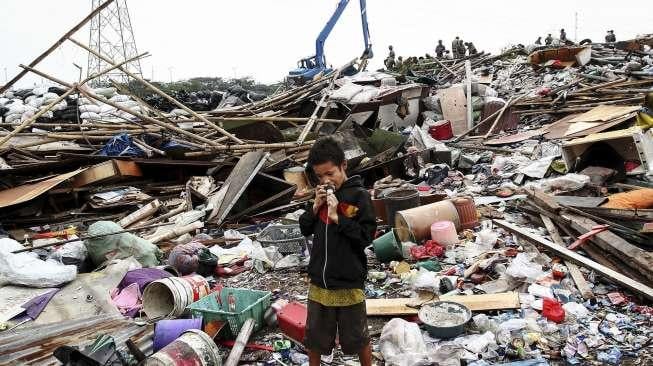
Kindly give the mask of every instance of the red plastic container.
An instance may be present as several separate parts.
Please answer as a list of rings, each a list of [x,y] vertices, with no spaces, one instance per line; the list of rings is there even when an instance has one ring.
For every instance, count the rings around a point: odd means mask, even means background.
[[[298,343],[303,344],[305,335],[307,316],[307,307],[301,303],[291,302],[278,311],[277,314],[278,323],[279,327],[287,337],[292,339]]]
[[[430,127],[428,131],[432,138],[439,140],[448,140],[453,138],[453,134],[452,125],[449,120],[442,120],[444,121],[439,121],[434,125]]]

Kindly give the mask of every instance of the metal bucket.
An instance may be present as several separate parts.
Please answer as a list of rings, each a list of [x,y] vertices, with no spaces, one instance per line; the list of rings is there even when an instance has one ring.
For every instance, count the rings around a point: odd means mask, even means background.
[[[203,277],[196,275],[182,277],[170,277],[155,281],[147,285],[143,293],[143,310],[146,316],[150,319],[155,319],[174,318],[183,315],[187,306],[208,294],[209,290],[208,284]]]
[[[157,352],[178,338],[186,331],[193,329],[202,330],[202,318],[194,318],[192,319],[175,319],[158,321],[155,326],[153,340],[153,348],[154,352]]]
[[[420,204],[419,192],[415,189],[411,188],[400,188],[385,194],[384,200],[386,211],[386,219],[388,224],[391,224],[395,222],[395,214],[399,211],[410,209],[419,206]]]
[[[192,329],[185,332],[178,338],[145,360],[143,364],[147,366],[183,366],[187,365],[200,366],[221,366],[222,359],[218,348],[209,335],[199,330]]]
[[[431,238],[431,225],[437,221],[450,221],[454,223],[456,229],[460,229],[460,220],[455,206],[450,200],[446,200],[422,206],[411,209],[398,212],[395,218],[395,226],[398,230],[399,238],[402,242],[412,240],[405,234],[412,233],[414,240],[418,243],[423,240]]]
[[[418,313],[418,317],[424,324],[426,329],[430,335],[436,338],[453,338],[463,333],[465,325],[471,319],[472,315],[471,311],[464,305],[459,303],[448,301],[437,301],[439,302],[429,303],[422,306]]]

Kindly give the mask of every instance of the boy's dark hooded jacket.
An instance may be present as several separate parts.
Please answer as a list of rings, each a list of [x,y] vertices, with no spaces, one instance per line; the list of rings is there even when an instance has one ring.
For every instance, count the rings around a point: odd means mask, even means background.
[[[376,219],[369,193],[363,188],[361,177],[353,176],[343,183],[341,187],[334,193],[338,201],[338,224],[329,222],[326,203],[321,207],[319,213],[315,215],[310,204],[299,220],[301,230],[304,236],[314,235],[308,271],[312,284],[328,289],[364,288],[364,283],[367,273],[367,260],[363,250],[371,243],[376,227]]]

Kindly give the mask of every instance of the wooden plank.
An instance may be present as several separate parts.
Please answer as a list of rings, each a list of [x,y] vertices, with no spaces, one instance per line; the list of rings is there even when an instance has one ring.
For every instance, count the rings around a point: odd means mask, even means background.
[[[451,121],[454,135],[460,135],[469,129],[467,127],[466,102],[465,92],[462,85],[460,85],[438,91],[444,119]]]
[[[589,208],[593,208],[597,207],[608,200],[604,197],[591,197],[569,196],[553,196],[558,204],[566,206]]]
[[[116,180],[122,177],[139,177],[143,175],[138,165],[132,161],[110,160],[95,165],[88,168],[83,172],[76,176],[73,181],[72,186],[76,188],[86,186],[90,184],[101,182],[105,183],[112,180]]]
[[[575,252],[562,247],[539,236],[533,234],[523,229],[504,220],[498,220],[496,219],[492,221],[499,226],[517,235],[534,244],[542,246],[562,257],[575,263],[584,266],[617,283],[635,292],[653,300],[653,288],[631,279],[613,270],[591,260]]]
[[[467,129],[471,129],[473,126],[473,118],[472,95],[472,76],[471,61],[466,59],[464,66],[465,66],[466,77],[465,81],[466,87],[466,107]],[[500,118],[501,114],[497,118],[497,122]],[[492,129],[491,127],[488,133],[491,133]],[[509,104],[507,102],[506,106]]]
[[[594,297],[594,294],[589,284],[585,279],[579,268],[573,263],[569,261],[564,261],[565,266],[569,269],[569,273],[581,294],[584,299],[589,299]],[[561,237],[558,230],[552,220],[547,216],[541,214],[540,216],[553,241],[562,247],[565,246],[564,242]]]
[[[642,107],[638,106],[622,106],[604,105],[600,105],[570,120],[571,123],[580,122],[605,122],[622,116],[638,110]]]
[[[556,213],[560,211],[561,207],[556,200],[554,196],[546,194],[541,190],[534,188],[525,190],[530,199],[536,204],[540,207],[552,213]]]
[[[508,292],[499,294],[461,295],[454,295],[432,299],[406,298],[384,299],[370,299],[366,300],[366,307],[368,316],[414,315],[418,313],[418,309],[407,306],[410,305],[418,305],[443,300],[457,302],[463,304],[473,311],[477,311],[507,309],[520,308],[520,303],[518,293],[514,292]]]
[[[632,269],[652,281],[653,281],[653,254],[634,245],[623,239],[611,231],[607,230],[593,236],[590,240],[595,243],[602,249],[620,259]],[[591,231],[597,224],[597,222],[583,216],[566,213],[563,216],[569,219],[572,228],[582,234]]]

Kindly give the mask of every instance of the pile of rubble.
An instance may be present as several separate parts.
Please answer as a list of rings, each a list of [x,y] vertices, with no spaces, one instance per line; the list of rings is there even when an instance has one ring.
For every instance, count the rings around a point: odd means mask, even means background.
[[[318,137],[330,134],[344,147],[349,175],[360,175],[373,198],[378,226],[375,240],[366,250],[369,271],[364,289],[375,358],[390,365],[442,364],[447,365],[649,364],[653,361],[651,334],[653,199],[653,80],[652,37],[607,44],[513,47],[497,56],[481,53],[457,60],[429,58],[405,65],[400,72],[385,70],[343,76],[348,65],[301,85],[263,97],[236,87],[225,92],[168,95],[147,81],[124,70],[123,65],[100,55],[114,69],[122,70],[152,94],[142,100],[122,84],[89,89],[96,74],[77,84],[38,71],[38,60],[23,68],[57,84],[23,90],[9,90],[15,79],[0,90],[0,237],[0,363],[49,363],[82,358],[100,363],[176,362],[174,353],[182,348],[187,358],[204,357],[203,364],[258,362],[304,365],[308,360],[303,345],[308,281],[306,273],[311,241],[300,233],[297,220],[313,196],[316,181],[305,165],[309,149]],[[353,365],[357,361],[337,350],[324,362]],[[63,40],[93,51],[66,35]]]

